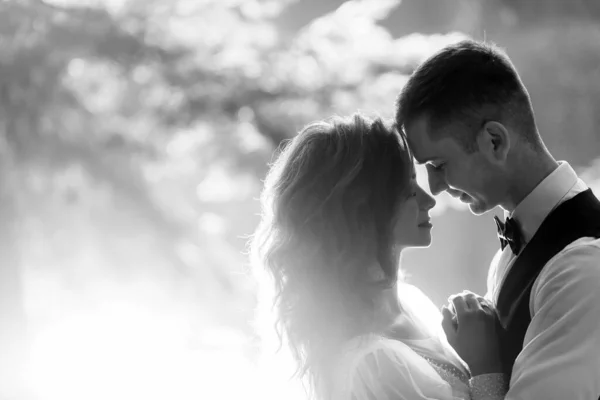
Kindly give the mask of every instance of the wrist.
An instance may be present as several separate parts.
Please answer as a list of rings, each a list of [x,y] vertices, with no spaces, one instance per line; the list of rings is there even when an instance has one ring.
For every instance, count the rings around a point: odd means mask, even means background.
[[[479,364],[472,364],[474,365],[469,364],[469,368],[472,376],[474,377],[479,375],[499,373],[503,373],[503,367],[501,361],[497,361],[493,362],[489,362],[484,364],[477,363]]]
[[[472,396],[472,400],[504,400],[509,387],[510,376],[500,373],[489,374],[479,375],[470,379],[469,384]]]

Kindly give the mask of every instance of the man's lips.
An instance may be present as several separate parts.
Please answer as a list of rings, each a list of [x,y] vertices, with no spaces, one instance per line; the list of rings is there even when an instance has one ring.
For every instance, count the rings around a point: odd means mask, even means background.
[[[470,203],[472,202],[472,198],[466,194],[463,193],[459,198],[461,202],[466,203]]]
[[[448,189],[448,194],[455,199],[460,201],[464,203],[471,203],[473,202],[473,198],[464,192],[453,189]]]

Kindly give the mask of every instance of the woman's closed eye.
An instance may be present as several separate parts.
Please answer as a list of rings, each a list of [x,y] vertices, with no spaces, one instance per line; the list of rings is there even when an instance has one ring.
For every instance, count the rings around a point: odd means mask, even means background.
[[[416,178],[416,174],[413,174],[411,177],[409,192],[409,198],[412,197],[416,197],[417,193],[417,187]]]
[[[416,197],[417,193],[416,187],[415,186],[411,184],[411,188],[410,186],[405,193],[406,199],[410,199],[411,198]]]

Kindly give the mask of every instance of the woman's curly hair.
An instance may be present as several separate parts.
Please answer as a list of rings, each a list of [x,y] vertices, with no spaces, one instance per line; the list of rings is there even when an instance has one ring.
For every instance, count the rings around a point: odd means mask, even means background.
[[[359,114],[344,119],[339,117],[308,125],[285,147],[269,171],[261,198],[262,206],[262,220],[251,242],[251,251],[255,262],[266,269],[274,282],[275,297],[274,304],[277,315],[276,326],[280,340],[285,339],[297,363],[299,376],[308,380],[310,391],[321,398],[327,398],[332,363],[344,342],[359,335],[373,331],[377,306],[375,300],[384,288],[393,286],[398,278],[398,254],[392,233],[397,204],[406,193],[412,171],[412,160],[403,136],[393,127],[387,126],[379,117],[373,120]],[[369,268],[376,265],[384,272],[384,280],[374,281],[369,274]]]

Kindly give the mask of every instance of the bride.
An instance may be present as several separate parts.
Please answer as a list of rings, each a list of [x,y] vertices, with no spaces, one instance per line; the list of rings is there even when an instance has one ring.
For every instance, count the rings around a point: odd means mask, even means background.
[[[288,344],[297,364],[299,377],[307,383],[311,397],[318,400],[503,399],[507,388],[506,378],[501,373],[495,314],[486,301],[472,296],[471,301],[454,304],[454,310],[444,309],[455,319],[445,318],[443,330],[441,313],[421,291],[403,281],[399,265],[401,251],[408,247],[421,247],[430,245],[432,227],[428,213],[436,201],[417,185],[412,159],[402,135],[378,119],[372,120],[359,114],[349,117],[313,123],[301,131],[283,150],[269,172],[261,199],[263,208],[262,220],[250,246],[254,260],[269,272],[276,295],[277,326],[280,339]],[[449,343],[461,350],[467,342],[468,350],[459,355]]]

